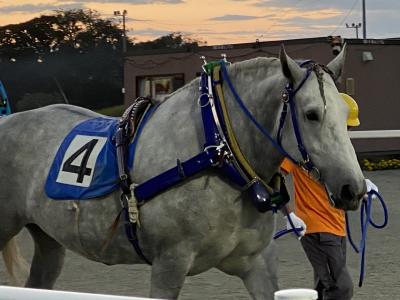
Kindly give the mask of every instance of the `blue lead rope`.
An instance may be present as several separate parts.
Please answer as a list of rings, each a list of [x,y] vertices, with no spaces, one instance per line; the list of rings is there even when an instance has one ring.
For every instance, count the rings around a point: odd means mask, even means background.
[[[360,268],[359,287],[361,287],[363,282],[365,270],[365,257],[366,243],[368,224],[371,224],[374,228],[381,229],[387,225],[388,221],[388,212],[387,207],[384,201],[382,196],[377,192],[375,190],[371,190],[368,194],[368,200],[362,200],[362,205],[360,211],[361,238],[358,248],[353,241],[351,236],[349,222],[347,212],[345,215],[346,223],[346,227],[348,239],[355,252],[360,254]],[[371,216],[372,206],[372,198],[374,194],[379,199],[383,209],[384,215],[384,220],[382,224],[377,224],[373,221]]]

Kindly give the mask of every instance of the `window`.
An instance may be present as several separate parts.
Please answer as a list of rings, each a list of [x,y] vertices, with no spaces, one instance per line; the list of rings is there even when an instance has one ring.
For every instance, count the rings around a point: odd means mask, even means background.
[[[144,96],[149,97],[156,100],[162,101],[165,97],[167,95],[173,92],[184,85],[184,78],[183,74],[172,74],[174,75],[153,76],[149,76],[137,77],[137,96]]]

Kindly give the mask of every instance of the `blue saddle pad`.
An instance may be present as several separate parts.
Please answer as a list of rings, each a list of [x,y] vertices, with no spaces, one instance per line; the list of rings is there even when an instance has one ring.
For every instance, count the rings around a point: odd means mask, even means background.
[[[113,191],[119,187],[119,178],[116,151],[115,143],[113,138],[118,128],[118,119],[114,118],[100,117],[98,118],[90,119],[78,124],[65,138],[57,152],[49,172],[45,187],[46,194],[51,198],[56,199],[87,199],[105,195]],[[133,162],[135,143],[133,143],[129,146],[128,167],[132,168]]]

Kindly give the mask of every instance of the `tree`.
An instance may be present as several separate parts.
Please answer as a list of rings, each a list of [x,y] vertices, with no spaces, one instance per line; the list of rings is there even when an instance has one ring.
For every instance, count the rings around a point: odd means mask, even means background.
[[[89,52],[97,48],[109,48],[114,50],[118,48],[121,43],[122,30],[114,23],[110,20],[101,19],[96,11],[92,10],[73,9],[65,11],[61,10],[57,11],[52,15],[43,15],[39,17],[23,23],[4,26],[0,28],[0,44],[3,54],[13,55],[15,56],[36,54],[45,55],[61,53],[61,51],[65,51],[75,53]]]
[[[56,11],[49,15],[43,15],[23,23],[4,26],[0,27],[0,78],[7,87],[13,107],[20,108],[32,107],[39,103],[38,98],[46,94],[46,100],[42,103],[51,103],[50,99],[54,97],[54,103],[59,102],[53,95],[58,94],[63,100],[65,95],[69,103],[94,109],[123,103],[123,96],[121,92],[123,85],[123,63],[122,42],[123,32],[114,21],[100,18],[99,14],[93,10],[72,9]],[[128,40],[128,50],[173,49],[190,49],[198,47],[202,42],[183,35],[179,32],[169,34],[148,42],[134,44],[131,40]],[[17,105],[17,101],[23,101],[23,105]]]
[[[133,49],[145,50],[156,49],[181,49],[183,48],[188,49],[193,49],[198,47],[202,45],[207,43],[205,42],[188,37],[179,32],[175,32],[170,34],[160,37],[152,41],[138,43],[132,46]]]
[[[23,94],[47,93],[52,94],[59,91],[60,85],[70,101],[70,103],[91,108],[96,108],[112,104],[120,104],[123,100],[121,93],[123,66],[121,46],[122,30],[110,20],[101,19],[98,13],[92,10],[79,10],[57,11],[50,15],[44,15],[23,23],[0,27],[0,56],[3,60],[0,76],[5,82],[10,82],[8,89],[14,89],[12,101],[27,99]],[[11,57],[15,63],[7,63]]]

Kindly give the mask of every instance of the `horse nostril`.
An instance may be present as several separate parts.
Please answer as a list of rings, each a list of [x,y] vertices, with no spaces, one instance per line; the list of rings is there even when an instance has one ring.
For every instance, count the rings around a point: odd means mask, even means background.
[[[342,199],[345,200],[350,200],[354,199],[355,195],[356,195],[351,186],[347,184],[342,187],[341,196]]]

